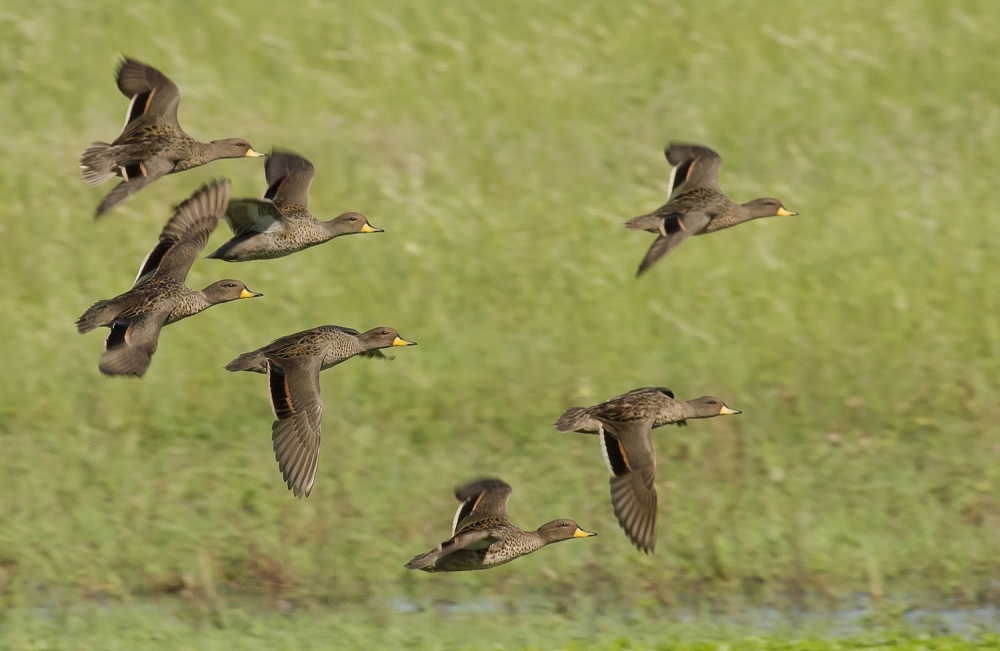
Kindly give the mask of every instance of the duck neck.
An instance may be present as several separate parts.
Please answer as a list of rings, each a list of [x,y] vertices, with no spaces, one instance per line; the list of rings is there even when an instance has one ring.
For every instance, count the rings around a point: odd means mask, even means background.
[[[554,541],[548,539],[538,530],[534,531],[522,532],[525,537],[526,546],[529,551],[534,551]]]
[[[348,342],[343,348],[331,344],[327,346],[323,361],[321,364],[321,370],[325,370],[341,363],[355,356],[366,352],[366,348],[361,341],[355,339]]]
[[[212,142],[204,143],[196,142],[196,147],[201,157],[214,160],[223,157],[220,143]]]
[[[192,291],[186,300],[180,301],[169,314],[166,323],[170,324],[201,312],[216,304],[210,300],[203,291]]]
[[[321,221],[321,223],[331,238],[346,234],[348,231],[345,224],[342,222],[338,222],[335,220]]]
[[[696,419],[705,417],[700,408],[700,405],[692,401],[686,401],[682,403],[684,419]]]
[[[712,232],[737,225],[750,220],[763,216],[754,213],[749,206],[751,204],[737,204],[733,203],[730,208],[711,220],[708,231]]]
[[[212,293],[203,290],[196,293],[196,301],[200,305],[200,309],[203,310],[218,304],[223,301],[212,295]]]

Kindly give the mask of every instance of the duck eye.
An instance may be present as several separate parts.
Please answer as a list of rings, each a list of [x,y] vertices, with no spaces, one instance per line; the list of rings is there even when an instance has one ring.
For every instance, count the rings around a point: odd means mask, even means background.
[[[388,331],[384,330],[379,333],[384,336],[389,334]]]
[[[717,403],[716,402],[715,400],[709,400],[708,403],[709,404],[713,405]]]
[[[353,216],[352,216],[348,219],[353,222],[353,221],[357,221],[357,218]]]

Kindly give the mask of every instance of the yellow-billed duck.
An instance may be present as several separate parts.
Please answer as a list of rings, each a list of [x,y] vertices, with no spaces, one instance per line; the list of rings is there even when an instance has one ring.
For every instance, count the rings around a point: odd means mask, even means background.
[[[723,159],[714,151],[704,146],[673,143],[664,152],[672,168],[669,183],[668,203],[653,212],[633,218],[625,224],[628,229],[652,232],[658,235],[638,268],[637,275],[641,275],[659,260],[691,236],[715,232],[751,220],[763,217],[797,215],[784,208],[780,200],[772,198],[760,198],[745,204],[735,204],[719,189],[718,174]]]
[[[523,531],[510,522],[506,512],[507,504],[512,491],[511,486],[498,479],[481,479],[455,490],[455,496],[461,502],[453,519],[452,536],[432,550],[414,557],[405,567],[430,572],[451,572],[489,569],[512,561],[552,543],[575,538],[595,536],[595,533],[582,530],[575,521],[566,519],[553,520],[532,531]]]
[[[165,175],[191,169],[221,158],[261,157],[265,154],[254,151],[245,139],[234,138],[202,143],[188,136],[182,129],[177,119],[177,110],[181,96],[179,89],[167,76],[153,67],[126,56],[118,65],[116,79],[118,88],[129,100],[123,132],[111,143],[95,142],[83,153],[80,163],[82,178],[92,187],[117,177],[124,179],[99,204],[95,216],[99,217],[146,186]]]

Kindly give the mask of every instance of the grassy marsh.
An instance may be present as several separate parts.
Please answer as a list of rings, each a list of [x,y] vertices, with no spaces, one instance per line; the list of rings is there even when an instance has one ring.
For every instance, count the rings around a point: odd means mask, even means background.
[[[122,599],[170,592],[328,605],[403,595],[426,599],[586,591],[639,607],[678,603],[686,594],[716,600],[921,594],[995,604],[1000,573],[1000,315],[1000,263],[990,249],[1000,229],[998,175],[1000,17],[987,0],[858,2],[640,3],[306,3],[295,13],[258,1],[201,4],[7,1],[0,15],[0,260],[0,352],[8,367],[0,379],[0,600],[23,607],[56,593]],[[109,186],[89,190],[76,173],[78,156],[90,141],[113,138],[126,105],[111,77],[119,51],[149,62],[171,75],[184,93],[179,120],[199,140],[243,136],[260,150],[277,144],[303,152],[318,169],[309,204],[319,217],[360,209],[386,234],[345,238],[282,260],[238,265],[199,260],[188,279],[196,287],[232,275],[266,297],[219,307],[165,330],[149,373],[142,382],[105,380],[97,371],[100,335],[76,336],[72,322],[92,301],[124,291],[172,207],[207,177],[231,176],[236,196],[257,196],[264,187],[260,164],[229,160],[160,181],[96,224],[91,211]],[[325,323],[364,328],[389,324],[421,345],[385,364],[356,360],[323,375],[325,438],[314,493],[295,501],[281,483],[269,442],[270,413],[261,378],[225,374],[225,362],[282,334]],[[549,426],[563,409],[650,384],[671,386],[680,398],[715,393],[745,414],[659,433],[660,544],[654,557],[635,554],[619,531],[608,504],[606,474],[593,438],[558,434]],[[777,195],[801,217],[766,220],[686,243],[638,282],[632,277],[649,236],[626,232],[620,222],[660,205],[669,172],[660,150],[670,139],[704,141],[724,155],[721,185],[736,200]],[[495,473],[515,486],[510,515],[525,526],[570,516],[601,536],[552,548],[491,573],[446,577],[409,574],[401,564],[447,534],[456,482]]]

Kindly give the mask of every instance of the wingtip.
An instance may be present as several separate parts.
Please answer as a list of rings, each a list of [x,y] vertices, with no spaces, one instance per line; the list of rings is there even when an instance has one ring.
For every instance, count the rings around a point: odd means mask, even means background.
[[[650,556],[654,555],[655,545],[655,539],[651,544],[647,545],[641,542],[637,539],[631,536],[627,536],[631,544],[639,551],[645,554]]]

